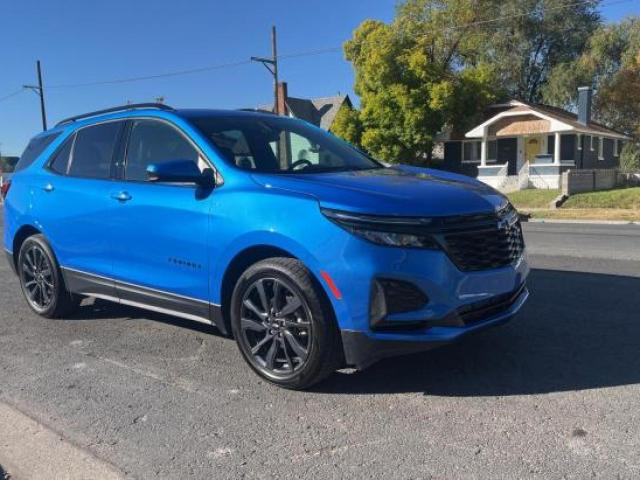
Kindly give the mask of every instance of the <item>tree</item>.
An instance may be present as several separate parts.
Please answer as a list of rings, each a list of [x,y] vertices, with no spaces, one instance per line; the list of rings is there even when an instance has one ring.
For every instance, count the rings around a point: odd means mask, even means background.
[[[553,70],[550,80],[544,92],[546,102],[564,107],[575,105],[575,92],[578,86],[589,85],[595,89],[593,115],[597,120],[634,137],[636,141],[640,141],[640,17],[631,17],[619,23],[602,26],[590,39],[584,53],[577,59],[571,62],[559,65]]]
[[[362,124],[361,124],[358,111],[352,108],[347,105],[343,105],[337,113],[331,128],[331,131],[348,142],[362,148]]]
[[[344,114],[339,125],[332,130],[347,140],[359,138],[359,144],[374,155],[391,162],[421,163],[430,161],[434,138],[447,127],[461,133],[475,123],[487,105],[508,96],[534,101],[539,100],[541,90],[556,63],[574,60],[582,53],[586,36],[598,26],[599,18],[595,10],[596,0],[578,3],[568,10],[565,0],[407,0],[399,5],[394,20],[388,24],[368,19],[355,30],[352,38],[344,44],[345,58],[353,64],[355,72],[354,90],[361,100],[360,110]]]
[[[530,102],[540,102],[542,98],[542,91],[556,65],[563,64],[573,61],[581,55],[585,48],[587,40],[600,25],[601,19],[597,11],[598,0],[579,2],[568,2],[564,0],[506,0],[496,4],[494,10],[495,17],[504,19],[486,24],[483,33],[487,38],[483,41],[480,58],[496,66],[500,79],[500,83],[508,92],[510,97]]]
[[[498,98],[500,91],[491,67],[481,62],[461,70],[465,55],[473,53],[474,44],[465,33],[466,29],[442,29],[445,19],[455,19],[455,24],[467,24],[477,20],[476,0],[461,0],[438,2],[427,0],[411,0],[400,6],[395,20],[390,24],[369,20],[362,23],[344,47],[346,59],[353,63],[355,71],[355,91],[361,99],[361,110],[343,115],[344,121],[334,127],[333,132],[348,140],[354,137],[351,132],[362,132],[359,144],[374,155],[384,160],[393,162],[418,163],[430,160],[434,137],[445,125],[466,123],[485,106]]]

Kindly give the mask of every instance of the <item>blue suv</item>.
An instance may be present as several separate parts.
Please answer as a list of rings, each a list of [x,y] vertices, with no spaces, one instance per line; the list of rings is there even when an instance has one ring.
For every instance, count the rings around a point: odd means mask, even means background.
[[[528,295],[525,283],[528,272],[521,229],[516,211],[503,195],[476,180],[451,173],[408,166],[387,167],[329,133],[297,119],[250,111],[178,110],[162,105],[141,103],[73,117],[32,139],[22,156],[10,184],[5,184],[5,250],[30,308],[47,318],[69,316],[84,296],[104,299],[217,326],[222,334],[234,337],[245,360],[262,377],[286,388],[305,389],[345,365],[362,369],[383,357],[429,349],[509,319],[521,308]]]

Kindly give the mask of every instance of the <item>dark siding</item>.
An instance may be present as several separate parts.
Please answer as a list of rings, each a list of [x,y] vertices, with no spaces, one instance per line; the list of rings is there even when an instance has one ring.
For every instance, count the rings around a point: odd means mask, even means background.
[[[462,142],[444,142],[444,160],[443,165],[444,169],[455,172],[459,171],[461,163],[461,154]]]
[[[461,159],[462,151],[462,142],[457,142],[444,142],[444,157],[443,168],[446,170],[462,174],[473,177],[477,177],[478,171],[478,164],[466,163],[462,163]]]
[[[560,148],[561,148],[560,157],[561,160],[575,160],[576,141],[576,137],[573,133],[568,135],[561,135],[561,139]]]
[[[619,158],[614,156],[614,139],[604,138],[603,150],[604,162],[606,164],[606,168],[614,168],[619,166]]]
[[[579,168],[587,169],[612,168],[619,166],[619,157],[614,157],[614,140],[607,138],[603,138],[603,160],[598,160],[598,147],[599,137],[594,137],[594,147],[593,152],[590,147],[590,135],[583,135],[583,148],[582,152],[578,151],[578,154],[576,163]],[[580,152],[582,155],[582,161],[580,164]]]

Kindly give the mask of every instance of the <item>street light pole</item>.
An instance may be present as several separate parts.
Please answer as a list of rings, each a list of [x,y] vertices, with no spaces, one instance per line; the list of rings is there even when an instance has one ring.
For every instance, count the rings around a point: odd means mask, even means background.
[[[23,88],[31,90],[39,96],[40,100],[41,115],[43,131],[47,131],[47,125],[45,104],[43,83],[42,78],[41,64],[38,59],[36,65],[37,69],[38,85],[23,85]]]

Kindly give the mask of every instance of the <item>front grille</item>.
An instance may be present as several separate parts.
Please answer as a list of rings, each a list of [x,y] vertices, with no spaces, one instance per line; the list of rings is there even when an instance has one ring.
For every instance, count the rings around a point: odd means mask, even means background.
[[[476,217],[465,227],[464,222],[460,222],[453,232],[442,234],[443,247],[456,266],[463,271],[476,271],[503,267],[514,263],[522,256],[524,249],[524,241],[521,226],[516,211],[511,207],[491,215],[487,215],[482,218]]]

